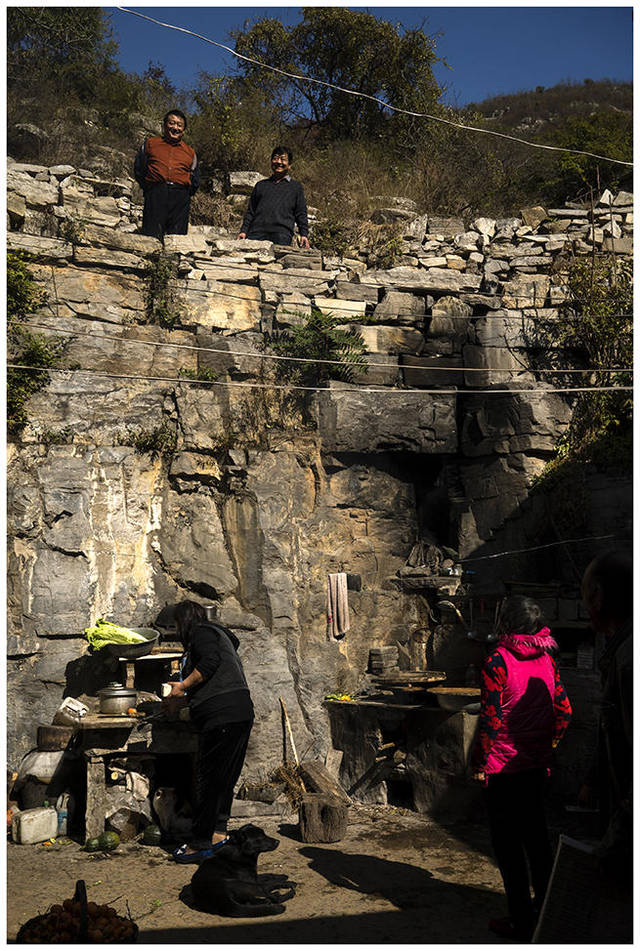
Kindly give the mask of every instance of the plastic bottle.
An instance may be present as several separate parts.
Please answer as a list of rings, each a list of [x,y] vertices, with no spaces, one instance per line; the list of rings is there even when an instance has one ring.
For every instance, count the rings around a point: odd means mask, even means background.
[[[69,819],[73,808],[73,801],[71,793],[65,792],[58,797],[56,802],[57,822],[58,824],[57,829],[58,835],[67,835]]]

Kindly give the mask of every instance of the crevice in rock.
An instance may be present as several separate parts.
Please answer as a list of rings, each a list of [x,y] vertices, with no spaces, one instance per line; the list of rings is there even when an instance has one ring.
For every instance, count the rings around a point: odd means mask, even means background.
[[[232,564],[238,586],[236,597],[244,609],[260,617],[269,629],[273,622],[268,590],[264,583],[262,575],[264,560],[264,537],[258,513],[258,502],[253,494],[246,491],[227,495],[219,506],[220,519],[223,529],[226,549]]]
[[[318,738],[318,725],[314,721],[305,704],[302,688],[302,674],[298,658],[298,653],[300,641],[300,635],[292,631],[288,631],[286,641],[286,649],[288,666],[291,675],[293,688],[296,696],[299,710],[306,728],[313,737],[315,743]]]
[[[54,545],[50,543],[46,543],[46,546],[50,551],[54,551],[70,557],[76,557],[83,558],[89,562],[89,559],[85,551],[79,550],[64,549],[63,547]]]
[[[188,591],[201,597],[214,601],[219,601],[219,594],[215,588],[205,583],[196,583],[182,580],[182,587]]]
[[[51,527],[59,522],[64,519],[72,517],[73,513],[65,510],[64,510],[45,520],[45,524],[49,527]]]

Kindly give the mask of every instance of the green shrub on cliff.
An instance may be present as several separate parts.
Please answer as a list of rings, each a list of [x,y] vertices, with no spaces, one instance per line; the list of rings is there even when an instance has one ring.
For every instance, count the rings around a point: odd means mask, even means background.
[[[549,486],[574,471],[576,463],[590,463],[601,469],[631,472],[632,456],[632,393],[629,389],[609,390],[596,388],[631,386],[633,362],[633,294],[631,261],[607,255],[578,259],[570,265],[567,277],[569,301],[547,328],[557,345],[575,350],[582,355],[592,372],[583,384],[594,389],[577,395],[570,425],[557,450],[556,457],[549,463],[538,482]],[[575,386],[577,381],[566,378],[565,385]]]
[[[7,347],[10,366],[7,370],[7,431],[10,436],[17,436],[24,427],[28,419],[26,407],[29,398],[49,383],[47,368],[58,366],[64,344],[28,330],[24,322],[29,315],[35,313],[46,301],[46,295],[35,282],[24,257],[10,251],[7,257]]]

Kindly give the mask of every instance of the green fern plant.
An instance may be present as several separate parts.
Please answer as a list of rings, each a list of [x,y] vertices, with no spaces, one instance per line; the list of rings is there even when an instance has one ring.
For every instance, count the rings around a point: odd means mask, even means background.
[[[287,361],[278,362],[276,376],[278,380],[306,386],[323,386],[330,380],[338,380],[353,384],[359,375],[368,373],[368,366],[365,357],[368,351],[360,333],[356,329],[344,329],[344,318],[327,315],[314,305],[310,314],[298,314],[302,323],[286,330],[276,331],[266,336],[265,346],[277,355],[294,358],[291,362]],[[314,361],[336,361],[323,363]]]

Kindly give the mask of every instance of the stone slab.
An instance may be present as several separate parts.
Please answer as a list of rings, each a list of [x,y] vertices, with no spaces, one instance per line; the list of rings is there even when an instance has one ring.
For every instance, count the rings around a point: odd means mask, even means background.
[[[73,258],[75,264],[80,267],[85,266],[106,267],[124,271],[142,271],[146,266],[146,261],[140,256],[123,251],[109,249],[80,246],[75,245],[74,249]]]
[[[483,279],[478,275],[463,273],[442,269],[403,268],[399,267],[384,271],[370,271],[361,277],[361,283],[374,287],[387,287],[402,291],[420,291],[424,293],[452,293],[479,289]]]
[[[73,249],[69,243],[58,239],[25,234],[17,232],[8,232],[7,237],[7,250],[25,252],[37,258],[47,258],[59,261],[71,260]]]
[[[332,382],[327,390],[314,395],[314,407],[318,428],[325,451],[365,451],[374,452],[403,451],[423,453],[439,453],[456,452],[457,432],[455,416],[456,394],[433,396],[429,394],[390,390],[382,394],[371,394],[360,388]]]
[[[182,313],[182,323],[193,324],[200,328],[232,333],[260,330],[261,312],[261,293],[257,287],[210,280],[194,282],[187,281],[180,285],[180,302]]]

